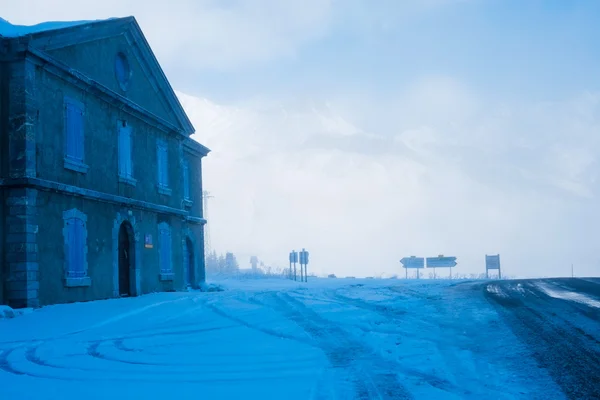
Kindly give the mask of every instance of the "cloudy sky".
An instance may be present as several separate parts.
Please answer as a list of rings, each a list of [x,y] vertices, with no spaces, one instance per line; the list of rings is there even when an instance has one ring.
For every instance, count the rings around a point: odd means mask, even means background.
[[[235,251],[244,267],[252,253],[268,263],[286,265],[288,250],[305,247],[311,251],[311,271],[361,276],[401,273],[398,259],[404,256],[457,255],[459,273],[483,272],[485,254],[500,253],[505,274],[521,276],[568,275],[573,263],[577,275],[600,275],[600,203],[599,198],[600,110],[600,2],[593,0],[179,0],[164,1],[106,0],[93,2],[68,0],[0,0],[0,16],[18,25],[53,20],[80,20],[135,15],[196,127],[196,139],[213,150],[204,163],[205,188],[215,197],[209,200],[210,242],[218,251]]]

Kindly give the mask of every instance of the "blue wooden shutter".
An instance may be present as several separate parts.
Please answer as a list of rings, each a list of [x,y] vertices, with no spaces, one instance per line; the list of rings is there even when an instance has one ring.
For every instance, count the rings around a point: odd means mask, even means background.
[[[166,144],[162,147],[162,151],[163,155],[162,158],[163,166],[162,166],[163,184],[164,186],[168,186],[169,182],[168,181],[168,154]]]
[[[163,158],[164,156],[160,142],[157,145],[157,163],[158,181],[159,185],[164,185],[163,176]]]
[[[121,126],[119,129],[119,172],[121,176],[129,177],[133,177],[132,170],[132,164],[131,160],[132,156],[131,145],[131,131],[129,127],[125,127]]]
[[[66,255],[67,259],[66,261],[67,265],[67,276],[73,276],[76,244],[74,241],[75,237],[74,232],[74,219],[70,219],[66,221],[67,228],[66,230],[67,234],[65,239],[67,244],[67,249],[68,251]]]
[[[66,103],[66,119],[65,123],[66,127],[66,156],[74,160],[83,162],[84,147],[83,126],[83,112],[81,108],[72,103]]]
[[[74,117],[76,148],[75,158],[78,160],[83,162],[84,148],[83,122],[83,110],[77,107],[75,107]]]
[[[126,175],[126,171],[125,150],[124,152],[125,147],[125,143],[124,132],[123,127],[119,127],[118,140],[119,140],[118,147],[118,154],[119,160],[118,158],[119,166],[119,175],[124,176]]]
[[[171,235],[170,230],[166,230],[166,242],[168,251],[167,252],[166,268],[170,273],[172,269],[171,261],[172,259],[171,248]]]
[[[85,248],[84,226],[84,222],[80,219],[75,219],[74,222],[76,242],[76,262],[74,272],[76,276],[80,277],[84,275]]]
[[[133,176],[132,165],[132,160],[131,137],[131,130],[128,126],[125,129],[125,148],[126,172],[127,177],[131,177]]]
[[[71,158],[75,158],[75,110],[73,105],[69,103],[65,104],[66,111],[65,120],[66,150],[65,148],[66,156]]]
[[[183,169],[183,176],[184,194],[184,198],[189,200],[190,196],[190,187],[189,170],[189,166],[187,162],[184,162]]]
[[[160,250],[161,258],[161,268],[162,272],[169,272],[170,270],[171,249],[170,242],[170,237],[168,229],[160,229],[160,240],[161,252]]]
[[[191,284],[188,277],[190,276],[189,271],[188,271],[190,267],[189,264],[189,256],[187,242],[184,246],[183,257],[183,268],[186,284]]]
[[[165,268],[166,268],[165,263],[165,255],[166,251],[165,246],[165,239],[164,230],[161,229],[159,232],[159,243],[160,249],[159,247],[160,257],[160,266],[161,272],[164,272]]]

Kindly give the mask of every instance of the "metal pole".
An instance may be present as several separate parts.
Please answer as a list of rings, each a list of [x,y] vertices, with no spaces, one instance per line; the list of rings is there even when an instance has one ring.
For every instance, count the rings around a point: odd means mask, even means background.
[[[574,276],[574,268],[572,263],[571,273],[572,271],[572,279]]]
[[[436,278],[436,268],[433,268],[434,278],[435,280]]]

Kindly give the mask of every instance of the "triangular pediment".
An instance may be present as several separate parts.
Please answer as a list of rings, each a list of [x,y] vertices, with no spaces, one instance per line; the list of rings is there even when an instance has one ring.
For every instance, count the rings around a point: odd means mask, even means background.
[[[80,23],[75,25],[33,33],[28,35],[30,45],[71,68],[76,70],[121,96],[125,97],[148,112],[166,121],[177,130],[188,136],[194,133],[194,129],[139,26],[134,17],[126,17]]]

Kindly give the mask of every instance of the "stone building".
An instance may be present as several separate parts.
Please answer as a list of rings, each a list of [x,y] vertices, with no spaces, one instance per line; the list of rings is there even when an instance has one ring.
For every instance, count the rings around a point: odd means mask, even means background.
[[[189,137],[194,130],[135,19],[129,17],[97,21],[84,21],[73,23],[46,23],[31,27],[15,26],[0,18],[0,221],[0,253],[2,257],[0,281],[0,302],[15,307],[33,307],[51,304],[130,296],[159,291],[175,291],[201,285],[205,277],[202,201],[202,159],[210,150]]]

